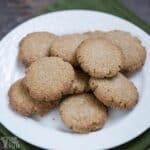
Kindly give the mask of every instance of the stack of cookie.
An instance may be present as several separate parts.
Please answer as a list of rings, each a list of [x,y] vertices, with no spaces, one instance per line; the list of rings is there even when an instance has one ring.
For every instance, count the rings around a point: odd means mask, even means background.
[[[9,90],[10,104],[11,108],[21,114],[27,116],[32,116],[33,114],[40,115],[44,115],[54,108],[59,105],[59,110],[61,118],[66,125],[75,132],[82,133],[93,131],[102,128],[108,117],[108,108],[119,109],[131,109],[138,103],[138,92],[135,86],[124,74],[133,72],[142,67],[145,61],[146,56],[146,52],[139,39],[126,32],[115,30],[116,31],[103,32],[99,31],[82,33],[83,34],[74,34],[59,36],[46,32],[36,32],[29,34],[21,40],[19,47],[19,57],[26,68],[26,74],[24,78],[20,79],[13,84]]]

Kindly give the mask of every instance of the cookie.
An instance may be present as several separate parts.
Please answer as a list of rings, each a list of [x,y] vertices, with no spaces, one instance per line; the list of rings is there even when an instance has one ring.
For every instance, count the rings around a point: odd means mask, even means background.
[[[123,74],[119,73],[118,74],[118,75],[112,78],[102,79],[91,78],[89,82],[90,87],[93,91],[94,95],[102,102],[107,106],[112,108],[125,109],[129,109],[133,107],[137,104],[138,100],[138,93],[136,88],[132,82],[126,78]]]
[[[89,32],[85,32],[84,34],[89,38],[99,38],[104,36],[105,32],[99,31],[92,31],[94,32],[91,31]]]
[[[41,102],[33,100],[36,107],[35,112],[35,114],[42,116],[46,114],[51,110],[55,108],[56,108],[56,105],[57,107],[60,101],[59,100],[55,101],[45,102]]]
[[[75,132],[82,133],[84,133],[97,130],[97,129],[102,128],[107,119],[108,114],[107,113],[107,109],[103,104],[99,102],[93,94],[84,94],[86,93],[78,95],[71,96],[65,99],[60,105],[59,112],[60,110],[60,115],[63,121],[66,125],[67,126]]]
[[[9,97],[10,97],[9,101],[10,105],[11,108],[17,112],[25,116],[30,116],[34,114],[41,115],[45,115],[43,114],[49,113],[47,112],[56,106],[58,102],[49,102],[41,103],[37,102],[31,98],[31,97],[27,91],[22,85],[22,79],[21,79],[17,81],[11,86],[11,87],[8,93]]]
[[[142,46],[141,42],[137,37],[133,37],[130,33],[122,31],[116,30],[115,31],[111,31],[105,34],[105,38],[109,40],[113,43],[117,45],[121,48],[125,58],[123,69],[122,71],[125,72],[132,72],[142,67],[145,61],[146,57],[146,51],[144,47]]]
[[[113,44],[102,38],[93,38],[83,41],[77,49],[76,56],[77,54],[77,59],[82,69],[90,75],[90,76],[98,78],[111,77],[116,75],[121,68],[123,64],[123,55],[119,48]]]
[[[22,62],[26,67],[30,65],[32,63],[38,59],[45,56],[49,56],[50,54],[50,49],[52,42],[56,37],[54,34],[46,32],[34,32],[29,34],[21,40],[19,47],[20,51],[19,49],[19,57]]]
[[[56,39],[52,44],[50,54],[51,52],[51,56],[55,56],[63,58],[63,60],[70,62],[73,66],[77,66],[78,64],[76,58],[76,49],[82,41],[86,39],[87,37],[86,35],[82,34],[72,34],[68,35],[64,35],[57,38]]]
[[[70,90],[70,94],[78,94],[89,91],[89,85],[88,84],[89,80],[89,76],[80,70],[79,69],[77,70],[76,68],[75,73],[75,78],[72,85]]]
[[[44,57],[39,59],[30,65],[26,72],[26,75],[23,81],[24,86],[28,89],[30,96],[34,99],[41,101],[41,102],[46,101],[54,101],[59,99],[64,95],[69,93],[72,83],[74,79],[74,70],[72,66],[67,62],[64,62],[61,58],[55,57]]]

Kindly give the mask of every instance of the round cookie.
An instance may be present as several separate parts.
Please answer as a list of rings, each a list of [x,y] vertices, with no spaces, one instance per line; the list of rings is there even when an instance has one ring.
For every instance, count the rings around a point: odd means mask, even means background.
[[[88,84],[89,80],[89,76],[80,70],[75,70],[75,78],[72,85],[70,90],[70,94],[78,94],[89,91],[89,85]]]
[[[21,114],[25,116],[30,116],[34,114],[42,115],[46,114],[50,110],[56,106],[58,102],[52,101],[54,102],[41,103],[37,102],[32,99],[27,91],[22,85],[22,79],[21,79],[17,81],[11,86],[9,91],[8,94],[10,98],[9,100],[10,106],[12,109]]]
[[[29,34],[21,40],[19,47],[20,48],[19,53],[19,57],[22,62],[26,67],[30,65],[33,62],[40,58],[45,56],[49,56],[50,54],[50,48],[53,41],[56,37],[54,34],[47,32],[34,32]]]
[[[92,39],[88,39],[82,42],[78,48],[77,51],[76,56],[77,54],[77,59],[82,69],[90,75],[90,76],[98,78],[111,77],[116,75],[121,68],[123,64],[123,60],[124,58],[122,53],[118,47],[112,44],[106,40],[101,38],[90,38]]]
[[[30,95],[33,99],[41,101],[54,101],[59,99],[64,95],[69,93],[72,83],[74,79],[74,70],[72,66],[67,62],[64,62],[61,58],[55,57],[45,57],[38,59],[36,62],[32,63],[30,67],[27,69],[25,78],[24,78],[23,82],[24,86],[28,89]]]
[[[77,95],[71,96],[65,99],[60,105],[60,109],[59,109],[61,117],[63,121],[66,125],[67,126],[75,132],[82,133],[84,133],[97,130],[103,126],[107,119],[108,114],[107,113],[107,109],[103,104],[99,102],[93,94],[79,94],[81,95]]]
[[[94,95],[102,102],[107,106],[109,107],[121,109],[128,109],[133,107],[137,104],[138,100],[138,93],[136,88],[133,83],[129,80],[123,75],[120,73],[118,73],[118,75],[112,78],[106,79],[101,79],[91,78],[89,82],[90,87],[93,91]]]
[[[68,35],[64,35],[57,38],[56,39],[52,44],[50,54],[51,52],[51,56],[55,56],[63,58],[63,60],[70,62],[73,66],[77,66],[78,64],[76,58],[76,49],[80,44],[81,42],[87,38],[87,36],[83,34],[72,34]]]
[[[104,36],[105,32],[99,31],[92,31],[94,32],[91,31],[89,32],[85,32],[84,35],[85,35],[89,38],[99,38]]]
[[[122,71],[127,72],[132,72],[140,68],[144,64],[146,57],[146,51],[144,47],[142,46],[141,42],[137,37],[133,37],[130,33],[122,31],[116,30],[115,31],[111,31],[105,34],[105,38],[109,40],[113,43],[117,45],[121,48],[125,58],[123,69]]]

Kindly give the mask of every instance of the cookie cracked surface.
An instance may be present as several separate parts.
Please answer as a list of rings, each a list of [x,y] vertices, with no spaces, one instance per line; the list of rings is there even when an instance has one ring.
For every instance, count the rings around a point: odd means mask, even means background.
[[[59,109],[61,117],[64,123],[75,132],[82,133],[84,133],[97,130],[97,129],[102,128],[102,127],[106,121],[108,116],[107,112],[107,108],[100,102],[99,102],[93,94],[84,94],[86,93],[78,95],[71,96],[65,99],[60,105],[60,109]]]
[[[24,37],[21,41],[19,47],[20,51],[19,49],[19,57],[23,64],[27,67],[32,63],[38,59],[42,57],[49,56],[50,54],[50,48],[53,41],[56,37],[57,36],[53,34],[48,32],[34,32],[32,33],[31,33]]]
[[[17,112],[25,116],[30,116],[34,114],[41,115],[41,116],[46,114],[47,113],[58,104],[58,101],[46,102],[41,103],[36,101],[32,99],[27,90],[23,87],[22,83],[22,79],[21,79],[17,81],[10,87],[10,89],[8,93],[10,99],[9,100],[10,107]]]
[[[112,44],[106,40],[101,38],[88,39],[82,42],[78,48],[77,51],[77,59],[82,69],[90,75],[90,76],[98,78],[111,77],[116,75],[121,68],[122,67],[124,58],[122,53],[118,47]]]
[[[141,42],[138,38],[131,35],[130,33],[122,31],[116,30],[108,32],[105,34],[105,38],[120,47],[123,53],[125,59],[124,61],[124,65],[122,69],[122,71],[127,72],[132,72],[138,69],[143,66],[144,63],[146,58],[146,51],[144,47],[143,47]]]
[[[109,107],[121,109],[129,109],[133,107],[137,104],[138,100],[138,93],[136,88],[133,83],[129,80],[123,75],[120,73],[118,73],[118,75],[112,78],[106,79],[101,79],[91,78],[89,82],[90,87],[93,91],[94,95],[102,102],[107,106]]]
[[[29,93],[31,96],[33,98],[40,101],[54,101],[60,99],[63,95],[68,94],[69,91],[71,87],[72,83],[74,79],[74,70],[72,66],[67,62],[64,62],[61,58],[55,57],[46,57],[39,59],[30,66],[27,70],[26,75],[23,81],[24,86],[28,89]]]

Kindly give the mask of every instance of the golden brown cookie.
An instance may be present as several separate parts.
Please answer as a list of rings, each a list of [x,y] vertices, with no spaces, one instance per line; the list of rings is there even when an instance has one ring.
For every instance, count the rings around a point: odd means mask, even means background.
[[[64,35],[57,38],[56,39],[52,44],[50,54],[51,52],[51,56],[55,56],[63,58],[63,60],[70,62],[72,65],[77,66],[78,64],[76,58],[76,49],[82,41],[86,39],[87,37],[86,35],[82,34],[72,34],[68,35]]]
[[[118,75],[112,78],[102,79],[91,78],[89,82],[90,87],[93,91],[94,95],[102,102],[107,106],[109,107],[121,109],[128,109],[134,107],[138,101],[138,93],[136,88],[133,83],[129,80],[123,75],[120,73],[118,73]]]
[[[31,33],[26,36],[21,40],[19,48],[20,48],[19,53],[19,57],[20,59],[26,67],[30,65],[31,63],[40,58],[45,56],[49,56],[50,54],[50,48],[53,41],[56,37],[54,34],[47,32],[34,32],[32,33]]]
[[[31,98],[29,94],[26,89],[22,86],[22,79],[21,79],[17,81],[11,86],[11,87],[8,93],[10,100],[9,99],[10,106],[12,109],[21,114],[25,116],[30,116],[34,114],[42,115],[46,114],[50,110],[56,106],[58,102],[55,101],[51,102],[47,102],[41,103],[37,102]]]
[[[61,58],[55,57],[44,57],[39,59],[33,63],[31,65],[27,70],[26,75],[23,81],[24,86],[28,89],[30,96],[35,99],[43,102],[44,101],[54,101],[59,99],[64,95],[69,93],[72,83],[74,79],[74,70],[72,66],[67,62],[64,62]]]
[[[105,38],[113,43],[117,45],[121,48],[125,58],[123,69],[123,71],[128,72],[132,72],[140,68],[144,64],[146,57],[146,51],[144,47],[142,46],[141,42],[137,37],[133,37],[130,33],[122,31],[116,30],[115,31],[111,31],[105,34]]]
[[[75,73],[75,78],[72,85],[70,90],[70,94],[78,94],[89,91],[89,85],[88,84],[89,80],[89,76],[85,73],[80,70],[77,70],[76,68]]]
[[[107,109],[103,104],[99,102],[93,94],[79,94],[81,95],[77,95],[71,96],[65,99],[60,105],[60,109],[59,109],[61,117],[63,121],[66,125],[67,126],[75,132],[84,133],[97,130],[103,126],[107,119],[108,114],[107,113]]]
[[[51,110],[56,107],[59,103],[60,101],[59,100],[55,101],[45,102],[41,102],[33,100],[36,107],[35,112],[35,114],[37,114],[41,116],[45,115],[46,114]]]
[[[122,53],[118,47],[112,44],[106,40],[101,38],[91,38],[93,39],[88,39],[82,42],[78,48],[77,49],[77,54],[76,52],[77,58],[77,59],[82,69],[90,75],[90,76],[98,78],[111,77],[116,75],[121,68],[123,64],[123,60],[124,58]]]

